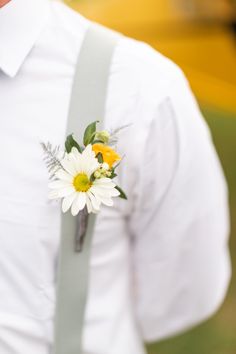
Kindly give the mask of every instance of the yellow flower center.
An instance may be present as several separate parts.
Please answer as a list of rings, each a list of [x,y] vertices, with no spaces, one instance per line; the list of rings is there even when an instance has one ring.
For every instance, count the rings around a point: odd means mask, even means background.
[[[77,192],[85,192],[89,190],[91,186],[91,183],[88,177],[85,173],[81,173],[74,177],[73,184]]]

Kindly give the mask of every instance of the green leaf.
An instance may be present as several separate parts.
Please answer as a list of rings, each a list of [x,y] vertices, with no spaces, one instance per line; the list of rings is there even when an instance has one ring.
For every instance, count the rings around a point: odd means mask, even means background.
[[[98,160],[99,163],[103,163],[103,157],[102,153],[99,152],[96,156]]]
[[[90,182],[94,182],[95,180],[94,174],[93,173],[90,177]]]
[[[100,121],[96,121],[88,125],[86,129],[84,134],[83,141],[84,145],[86,146],[91,143],[92,143],[96,133],[96,124]]]
[[[113,166],[111,170],[111,174],[110,178],[112,179],[116,177],[118,175],[115,173],[115,169]]]
[[[119,197],[126,200],[128,199],[124,191],[118,186],[115,187],[120,193]]]
[[[67,153],[70,153],[73,147],[77,148],[80,153],[82,152],[82,150],[80,146],[75,140],[73,137],[72,133],[71,135],[67,136],[67,138],[65,144],[65,148]]]
[[[111,177],[110,178],[112,179],[118,176],[117,175],[116,173],[112,173]]]

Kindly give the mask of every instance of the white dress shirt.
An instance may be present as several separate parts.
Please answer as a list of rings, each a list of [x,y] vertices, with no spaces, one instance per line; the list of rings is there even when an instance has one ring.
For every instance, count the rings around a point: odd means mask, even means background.
[[[84,354],[144,354],[143,339],[152,340],[166,337],[190,327],[208,317],[216,310],[224,298],[230,275],[230,269],[227,244],[228,232],[228,205],[226,183],[209,132],[183,74],[177,66],[147,45],[122,36],[115,51],[111,70],[106,108],[105,127],[109,129],[132,123],[120,136],[118,150],[125,158],[119,170],[119,183],[128,194],[128,201],[116,198],[114,208],[103,207],[97,219],[92,249],[89,298],[86,313],[84,337]],[[58,1],[42,0],[13,0],[0,9],[0,203],[0,354],[47,354],[51,352],[53,337],[53,319],[55,304],[55,280],[60,232],[60,203],[48,201],[48,174],[44,164],[40,141],[63,145],[73,77],[77,58],[85,32],[90,22]]]

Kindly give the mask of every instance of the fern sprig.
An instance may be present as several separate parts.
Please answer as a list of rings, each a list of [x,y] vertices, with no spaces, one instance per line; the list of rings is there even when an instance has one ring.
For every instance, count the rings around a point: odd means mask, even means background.
[[[122,126],[111,130],[110,133],[109,145],[112,146],[116,144],[117,144],[118,140],[118,134],[123,130],[133,125],[132,123],[128,123],[130,124],[126,124]]]
[[[41,142],[41,145],[43,149],[45,155],[43,159],[44,160],[49,173],[49,178],[51,179],[55,178],[55,174],[59,169],[63,169],[63,167],[58,156],[60,152],[60,146],[57,146],[53,147],[51,143],[48,142],[48,143]]]

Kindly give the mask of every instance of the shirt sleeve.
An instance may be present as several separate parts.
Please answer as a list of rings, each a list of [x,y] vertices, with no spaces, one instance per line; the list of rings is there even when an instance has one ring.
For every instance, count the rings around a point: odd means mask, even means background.
[[[227,245],[229,230],[228,193],[224,175],[214,147],[209,129],[202,116],[184,76],[180,74],[172,84],[167,95],[158,105],[148,132],[140,166],[140,176],[136,186],[139,192],[134,211],[129,221],[133,245],[133,260],[136,309],[143,336],[146,341],[158,340],[178,333],[197,324],[206,319],[216,311],[224,299],[230,276],[230,264]]]

